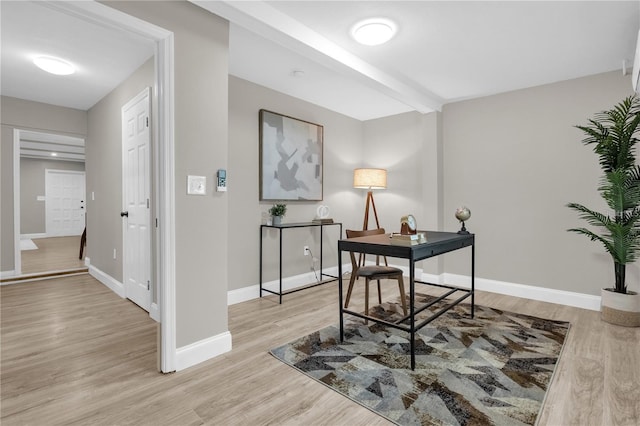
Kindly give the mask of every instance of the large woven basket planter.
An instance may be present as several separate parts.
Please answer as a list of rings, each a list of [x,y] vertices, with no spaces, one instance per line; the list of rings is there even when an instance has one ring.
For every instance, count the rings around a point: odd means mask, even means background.
[[[615,292],[610,289],[601,289],[601,317],[603,321],[617,325],[631,327],[640,327],[640,294],[633,292],[625,294]]]

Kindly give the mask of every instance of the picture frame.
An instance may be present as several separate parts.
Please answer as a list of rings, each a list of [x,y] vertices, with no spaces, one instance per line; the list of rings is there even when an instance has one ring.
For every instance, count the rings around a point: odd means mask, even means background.
[[[323,126],[318,124],[295,118],[260,108],[259,115],[259,192],[260,201],[321,201],[323,197]]]

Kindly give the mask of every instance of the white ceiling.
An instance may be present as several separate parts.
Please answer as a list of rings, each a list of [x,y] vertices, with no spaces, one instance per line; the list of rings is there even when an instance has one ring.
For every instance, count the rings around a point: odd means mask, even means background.
[[[54,3],[22,1],[0,1],[1,45],[1,91],[2,95],[73,108],[87,110],[111,91],[155,53],[153,43],[123,32],[83,20],[59,10]],[[47,73],[34,66],[31,59],[38,55],[54,56],[67,60],[77,67],[76,73],[69,76],[58,76]]]
[[[640,1],[584,1],[553,2],[439,1],[192,1],[197,4],[231,21],[230,42],[230,74],[361,120],[375,118],[413,110],[425,112],[440,108],[445,103],[529,87],[623,68],[623,59],[632,64],[640,21]],[[4,1],[0,1],[2,45],[1,91],[4,95],[87,110],[142,64],[154,51],[150,43],[93,23],[88,23],[63,13],[53,3]],[[371,47],[358,45],[349,37],[349,30],[356,21],[375,16],[386,16],[400,25],[398,35],[384,46]],[[37,53],[61,56],[78,65],[81,71],[71,77],[50,76],[34,67],[28,59]],[[293,77],[293,70],[305,71],[302,77]]]

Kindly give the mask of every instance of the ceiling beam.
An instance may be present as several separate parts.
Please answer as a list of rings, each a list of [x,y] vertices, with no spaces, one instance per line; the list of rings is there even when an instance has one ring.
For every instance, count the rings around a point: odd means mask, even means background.
[[[444,100],[433,93],[421,88],[414,82],[401,79],[382,70],[365,61],[296,20],[262,1],[245,2],[229,1],[190,0],[191,2],[248,30],[332,69],[344,73],[347,69],[350,75],[357,76],[365,84],[423,113],[441,110]]]

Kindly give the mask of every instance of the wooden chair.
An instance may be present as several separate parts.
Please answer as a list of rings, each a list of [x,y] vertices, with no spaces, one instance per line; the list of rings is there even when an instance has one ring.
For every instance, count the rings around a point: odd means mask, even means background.
[[[367,265],[361,266],[359,261],[357,261],[354,252],[350,252],[352,271],[344,307],[347,308],[349,304],[355,280],[361,277],[365,278],[365,315],[368,315],[369,305],[369,283],[373,280],[377,280],[378,292],[378,300],[380,305],[382,303],[380,281],[382,279],[393,279],[398,281],[399,290],[404,314],[407,315],[407,311],[403,277],[403,272],[401,269],[384,265],[379,265],[379,256],[376,256],[376,265]],[[385,234],[384,228],[360,231],[352,230],[346,230],[347,238],[353,238],[374,235]]]

